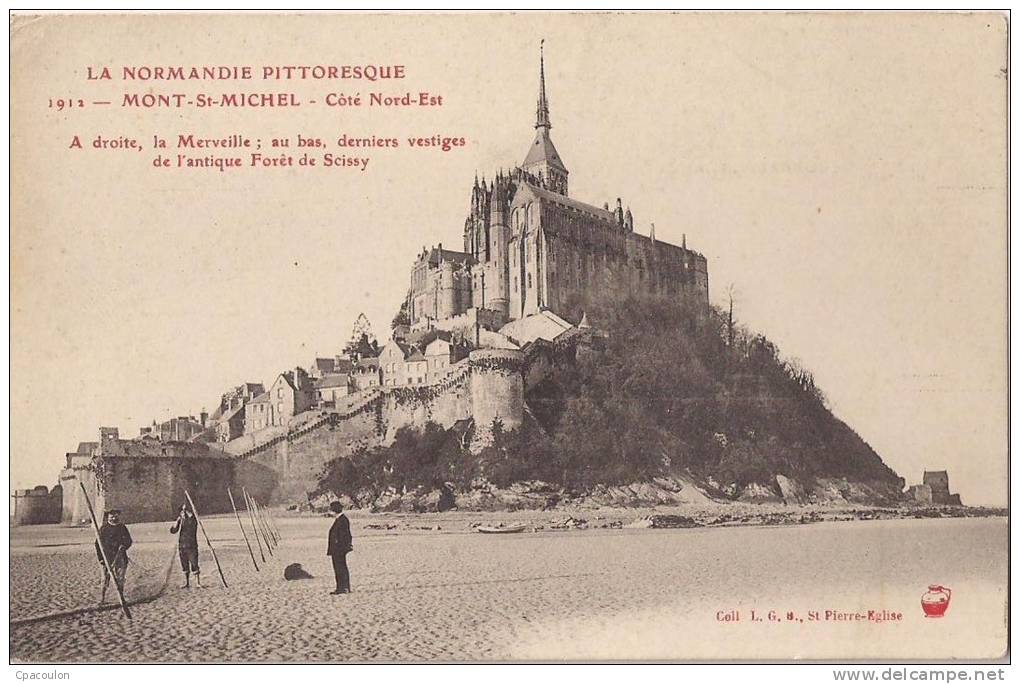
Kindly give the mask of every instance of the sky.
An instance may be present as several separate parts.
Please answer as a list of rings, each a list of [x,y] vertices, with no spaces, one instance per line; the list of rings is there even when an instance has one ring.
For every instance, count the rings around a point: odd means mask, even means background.
[[[620,197],[634,214],[635,230],[698,249],[708,258],[711,300],[720,305],[733,284],[736,316],[813,372],[833,411],[858,432],[907,483],[919,482],[924,469],[946,469],[965,503],[1005,505],[1007,484],[1006,343],[1006,24],[998,14],[809,14],[553,15],[527,14],[474,16],[154,17],[53,16],[15,24],[12,30],[11,487],[56,484],[64,453],[97,436],[99,426],[117,426],[127,438],[156,419],[214,409],[222,392],[246,380],[270,383],[279,371],[339,352],[362,311],[383,339],[408,285],[410,266],[423,246],[460,248],[473,178],[521,163],[533,136],[540,39],[545,39],[547,87],[555,144],[570,173],[570,196],[598,206]],[[293,138],[464,136],[467,145],[453,150],[369,150],[369,169],[280,168],[231,171],[154,169],[151,137],[183,135]],[[403,64],[408,76],[401,82],[130,83],[118,79],[121,65]],[[304,98],[426,91],[443,96],[443,106],[427,108],[135,109],[118,106],[124,93],[288,91]],[[142,151],[71,149],[73,136],[137,137]],[[56,97],[115,103],[60,110],[47,106]],[[112,67],[113,81],[87,81],[89,67]]]

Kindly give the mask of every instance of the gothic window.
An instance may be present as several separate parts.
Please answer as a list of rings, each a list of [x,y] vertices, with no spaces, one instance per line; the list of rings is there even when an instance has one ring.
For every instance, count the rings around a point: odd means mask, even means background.
[[[514,293],[518,292],[518,280],[516,276],[515,275],[513,288]]]
[[[532,274],[528,273],[527,283],[528,289],[532,289]]]

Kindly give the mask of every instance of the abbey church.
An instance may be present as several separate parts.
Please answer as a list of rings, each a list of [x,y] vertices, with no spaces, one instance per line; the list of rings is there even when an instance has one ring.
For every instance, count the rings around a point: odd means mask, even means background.
[[[600,298],[628,293],[697,298],[708,302],[707,259],[686,247],[686,238],[680,246],[656,240],[653,224],[647,236],[635,232],[633,215],[617,198],[614,207],[589,205],[569,196],[569,172],[552,141],[550,110],[546,94],[543,54],[540,58],[540,76],[534,138],[521,165],[506,173],[500,172],[490,181],[476,179],[471,190],[470,211],[463,228],[463,251],[434,248],[420,252],[413,267],[408,298],[408,311],[412,328],[443,327],[452,320],[471,321],[490,328],[546,310],[577,321],[588,304]]]

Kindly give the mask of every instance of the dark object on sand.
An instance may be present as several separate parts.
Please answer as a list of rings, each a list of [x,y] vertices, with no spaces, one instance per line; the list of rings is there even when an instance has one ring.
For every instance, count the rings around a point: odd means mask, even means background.
[[[514,533],[523,532],[527,526],[518,524],[520,525],[503,526],[501,522],[498,526],[478,526],[476,529],[477,532],[491,534]]]
[[[284,578],[287,580],[292,580],[311,579],[312,575],[302,568],[302,567],[298,562],[287,566],[284,571]]]

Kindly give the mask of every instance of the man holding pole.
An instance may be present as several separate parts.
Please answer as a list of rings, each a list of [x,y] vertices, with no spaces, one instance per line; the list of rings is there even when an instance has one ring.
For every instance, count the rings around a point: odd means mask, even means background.
[[[97,556],[103,572],[102,590],[100,604],[105,602],[111,571],[118,590],[123,591],[125,577],[129,561],[127,553],[133,542],[127,527],[120,520],[120,509],[111,509],[105,513],[104,522],[99,531],[99,539],[95,544]],[[109,562],[109,573],[104,562],[104,553]]]
[[[169,533],[178,533],[178,546],[181,565],[185,578],[185,583],[182,588],[190,588],[190,573],[194,574],[197,588],[202,588],[200,577],[199,559],[197,537],[198,524],[197,519],[187,503],[183,503],[180,508],[179,515]]]
[[[329,531],[327,555],[331,557],[335,575],[336,589],[330,594],[335,595],[351,592],[349,571],[346,559],[347,554],[353,550],[349,519],[343,513],[343,508],[339,501],[332,501],[330,505],[330,510],[337,515]]]

